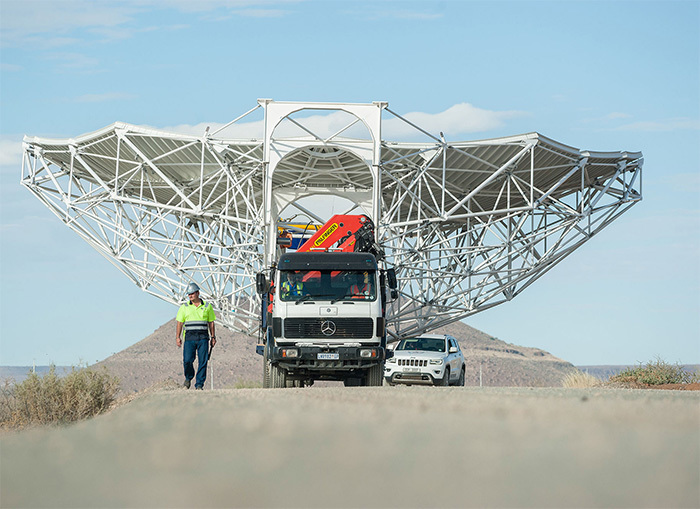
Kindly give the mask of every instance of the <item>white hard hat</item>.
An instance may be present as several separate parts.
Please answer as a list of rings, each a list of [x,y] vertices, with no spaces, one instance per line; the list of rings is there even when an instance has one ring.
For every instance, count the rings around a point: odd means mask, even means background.
[[[200,289],[196,283],[189,283],[186,289],[186,295],[188,295],[195,292],[199,292],[201,290]]]

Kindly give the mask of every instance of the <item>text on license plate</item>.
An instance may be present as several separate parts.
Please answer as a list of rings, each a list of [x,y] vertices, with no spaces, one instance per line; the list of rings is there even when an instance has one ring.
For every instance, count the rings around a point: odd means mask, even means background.
[[[403,370],[405,372],[419,372],[420,370],[420,368],[416,367],[404,367]]]
[[[318,353],[317,355],[317,359],[320,360],[339,360],[339,353]]]

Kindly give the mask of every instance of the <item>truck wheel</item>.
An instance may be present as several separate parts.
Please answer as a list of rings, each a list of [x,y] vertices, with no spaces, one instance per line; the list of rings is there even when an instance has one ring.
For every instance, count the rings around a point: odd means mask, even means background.
[[[366,371],[365,386],[382,386],[384,377],[383,376],[384,370],[384,366],[382,362],[381,364],[371,367]]]
[[[444,375],[440,382],[440,386],[449,386],[450,371],[449,367],[446,367],[445,370]]]
[[[263,362],[263,388],[270,388],[271,384],[271,367],[268,355],[268,345],[266,344],[264,349]]]
[[[465,367],[463,366],[461,370],[459,379],[457,385],[460,386],[464,386],[465,384]]]
[[[287,374],[286,370],[275,365],[271,365],[271,388],[286,388],[286,382]]]

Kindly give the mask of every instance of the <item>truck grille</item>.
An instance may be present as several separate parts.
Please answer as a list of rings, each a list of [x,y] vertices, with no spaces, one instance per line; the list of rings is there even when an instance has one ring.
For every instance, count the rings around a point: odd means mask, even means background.
[[[426,366],[427,364],[427,360],[421,359],[398,359],[398,365],[401,366]]]
[[[358,339],[369,339],[373,337],[374,327],[374,320],[371,318],[336,318],[328,319],[306,318],[288,318],[284,320],[284,337],[292,339],[314,338],[331,339],[343,339],[347,338]]]

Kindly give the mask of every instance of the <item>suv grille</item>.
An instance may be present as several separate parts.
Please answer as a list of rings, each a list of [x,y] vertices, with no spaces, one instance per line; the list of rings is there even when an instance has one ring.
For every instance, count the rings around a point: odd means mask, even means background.
[[[374,327],[374,320],[371,318],[338,318],[328,319],[306,318],[288,318],[284,320],[284,337],[292,339],[315,338],[338,338],[369,339],[373,337]],[[324,330],[329,333],[329,326],[321,327],[326,322],[331,322],[336,330],[331,334],[324,334]]]
[[[398,359],[398,365],[401,366],[426,366],[427,364],[427,360],[423,359]]]

